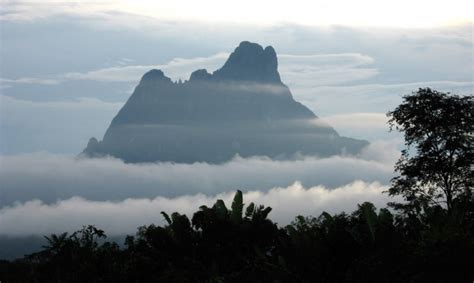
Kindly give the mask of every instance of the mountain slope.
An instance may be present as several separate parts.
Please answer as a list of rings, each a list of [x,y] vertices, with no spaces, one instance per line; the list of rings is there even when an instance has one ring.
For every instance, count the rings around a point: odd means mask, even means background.
[[[160,70],[151,70],[145,74],[127,102],[112,121],[101,142],[92,138],[83,153],[88,156],[97,156],[110,155],[120,158],[127,162],[143,162],[166,161],[191,163],[196,162],[208,162],[217,163],[227,161],[237,154],[244,157],[259,155],[263,155],[273,158],[288,158],[297,153],[301,154],[327,156],[344,152],[357,153],[367,142],[339,136],[335,129],[321,123],[313,112],[300,103],[294,100],[288,87],[282,83],[277,68],[277,55],[272,47],[263,48],[257,44],[243,41],[229,57],[224,66],[211,74],[204,70],[198,70],[192,73],[189,81],[182,83],[175,83]]]

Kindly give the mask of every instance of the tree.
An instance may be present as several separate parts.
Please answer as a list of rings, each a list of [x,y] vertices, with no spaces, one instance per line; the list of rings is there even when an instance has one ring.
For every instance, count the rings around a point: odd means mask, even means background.
[[[472,163],[474,159],[473,152],[474,125],[473,110],[473,96],[460,96],[436,91],[429,88],[420,88],[417,92],[403,97],[404,101],[394,110],[388,113],[390,130],[396,129],[404,134],[406,148],[402,152],[401,156],[394,169],[400,175],[393,178],[391,186],[388,191],[390,196],[401,195],[408,202],[404,204],[391,204],[397,208],[418,212],[425,207],[435,205],[446,207],[448,215],[458,199],[472,194],[473,176]]]

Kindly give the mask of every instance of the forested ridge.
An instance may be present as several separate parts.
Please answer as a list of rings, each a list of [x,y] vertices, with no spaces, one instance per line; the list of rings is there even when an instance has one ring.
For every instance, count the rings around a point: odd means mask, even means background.
[[[404,97],[403,103],[388,114],[390,128],[404,133],[406,147],[395,167],[396,176],[392,181],[388,194],[401,197],[404,201],[389,203],[385,208],[377,208],[369,202],[361,203],[353,213],[323,214],[316,216],[297,216],[290,225],[282,227],[269,218],[272,208],[244,201],[242,191],[237,191],[231,205],[219,200],[211,207],[202,206],[191,217],[177,212],[171,214],[161,213],[167,224],[163,226],[150,225],[140,227],[135,235],[127,237],[123,245],[107,241],[105,232],[94,226],[85,226],[75,233],[46,236],[48,243],[41,251],[16,260],[0,262],[0,282],[273,282],[474,282],[474,205],[472,161],[473,157],[473,97],[451,95],[426,88]]]

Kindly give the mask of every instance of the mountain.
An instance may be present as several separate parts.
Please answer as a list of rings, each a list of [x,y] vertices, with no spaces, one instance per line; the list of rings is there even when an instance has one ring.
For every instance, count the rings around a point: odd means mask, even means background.
[[[101,142],[92,137],[83,153],[87,156],[99,156],[110,155],[133,163],[144,162],[167,161],[184,163],[201,162],[219,163],[227,161],[237,154],[243,157],[260,155],[275,158],[290,158],[296,154],[326,156],[343,153],[358,153],[368,142],[340,136],[332,127],[321,122],[314,113],[305,106],[294,100],[289,89],[280,79],[276,51],[270,46],[264,48],[257,44],[244,41],[240,44],[229,57],[223,66],[211,74],[202,69],[193,72],[187,82],[174,82],[160,70],[152,70],[144,74],[140,82],[129,99],[112,121]]]

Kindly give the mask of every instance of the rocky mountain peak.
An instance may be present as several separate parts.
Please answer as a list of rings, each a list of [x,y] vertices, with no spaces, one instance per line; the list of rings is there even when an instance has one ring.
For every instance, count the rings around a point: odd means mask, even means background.
[[[156,69],[152,69],[144,74],[141,79],[140,83],[147,83],[166,82],[172,82],[170,78],[165,76],[164,72],[162,70]]]
[[[277,67],[278,69],[278,63],[276,53],[273,47],[269,46],[264,49],[260,44],[243,41],[239,45],[229,57],[222,68],[214,72],[213,76],[220,80],[252,81],[274,84],[280,84],[281,82]]]
[[[189,80],[183,83],[174,83],[160,70],[154,69],[145,73],[129,99],[114,118],[101,141],[92,138],[83,152],[84,156],[97,157],[110,155],[134,163],[162,161],[184,163],[204,162],[217,163],[225,162],[237,155],[244,157],[257,156],[267,156],[271,158],[293,158],[294,154],[325,156],[344,153],[358,153],[368,142],[342,137],[332,127],[313,122],[317,117],[309,108],[294,100],[289,88],[282,83],[277,69],[278,63],[275,51],[271,46],[264,48],[259,44],[243,41],[234,51],[220,69],[211,74],[204,69],[197,70],[192,73]]]
[[[212,75],[209,73],[208,73],[206,69],[199,69],[195,71],[191,74],[189,81],[203,81],[211,79]]]

